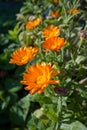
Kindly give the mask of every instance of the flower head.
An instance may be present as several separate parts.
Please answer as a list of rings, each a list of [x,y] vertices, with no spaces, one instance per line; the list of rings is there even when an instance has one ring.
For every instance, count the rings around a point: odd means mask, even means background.
[[[67,8],[67,13],[71,14],[75,14],[79,12],[80,11],[76,8],[72,10],[68,9]]]
[[[78,13],[80,11],[77,9],[73,9],[71,13],[74,14]]]
[[[43,48],[47,50],[54,50],[59,51],[66,43],[64,40],[64,38],[56,37],[52,37],[43,42]]]
[[[36,46],[35,48],[31,47],[21,47],[21,48],[17,50],[14,52],[13,53],[11,56],[10,62],[8,63],[15,64],[16,64],[20,66],[27,63],[27,62],[33,58],[38,51],[39,50]]]
[[[58,18],[60,15],[58,11],[57,10],[53,12],[53,11],[50,12],[51,16],[55,17],[53,18]]]
[[[55,65],[52,66],[51,63],[47,64],[44,62],[40,63],[42,64],[37,64],[29,67],[26,71],[23,76],[23,80],[20,82],[25,85],[26,85],[25,90],[30,91],[30,94],[33,94],[37,92],[40,93],[42,93],[46,87],[50,84],[55,84],[59,83],[59,80],[52,80],[50,79],[59,74],[59,72],[54,72],[55,68]]]
[[[58,27],[51,25],[49,26],[43,30],[43,33],[42,33],[45,38],[48,39],[52,37],[55,37],[60,35],[60,31],[59,27]]]
[[[62,95],[67,94],[68,94],[69,91],[67,91],[69,90],[63,87],[55,87],[54,90],[55,92]]]
[[[39,18],[35,19],[37,20],[29,21],[26,25],[26,29],[31,29],[37,26],[41,23],[41,19]]]
[[[58,2],[58,0],[53,0],[56,5]]]

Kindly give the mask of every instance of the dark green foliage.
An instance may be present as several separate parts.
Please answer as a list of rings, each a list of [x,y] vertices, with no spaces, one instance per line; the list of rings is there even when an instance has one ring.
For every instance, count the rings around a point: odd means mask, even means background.
[[[59,0],[59,4],[54,4],[53,0],[26,0],[22,6],[22,1],[18,0],[19,2],[18,4],[12,3],[0,8],[0,41],[0,130],[87,130],[87,37],[86,39],[87,27],[86,23],[87,19],[87,12],[83,9],[80,1],[75,0],[71,1],[67,0]],[[23,79],[23,74],[28,67],[33,64],[43,62],[43,61],[47,63],[51,62],[56,65],[58,71],[60,69],[60,74],[54,78],[60,80],[60,83],[55,85],[49,85],[49,87],[44,90],[44,93],[31,95],[24,90],[24,86],[19,82]],[[44,40],[42,33],[43,29],[52,24],[60,27],[61,31],[60,37],[64,37],[66,41],[66,45],[59,51],[50,51],[46,53],[43,51],[42,44]],[[40,49],[39,53],[31,60],[26,65],[20,66],[9,64],[10,57],[12,52],[24,45],[29,46],[38,46]],[[41,24],[37,27],[30,30],[26,30],[26,23],[30,20],[40,17],[42,20]],[[51,10],[58,10],[61,16],[58,18],[49,17]],[[72,9],[77,8],[79,9],[79,13],[72,15],[67,13],[67,8]],[[57,91],[55,93],[55,88],[59,90],[60,87],[61,92]],[[65,91],[63,90],[67,90],[67,93],[61,93]],[[85,33],[81,35],[81,30]],[[21,8],[19,12],[20,6]]]

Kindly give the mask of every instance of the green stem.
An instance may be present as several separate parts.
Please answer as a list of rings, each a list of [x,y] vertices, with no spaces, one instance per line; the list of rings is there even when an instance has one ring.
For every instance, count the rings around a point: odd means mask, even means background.
[[[61,52],[61,57],[62,55],[61,59],[63,63],[64,60],[64,49],[62,47]]]
[[[62,97],[60,97],[62,96],[58,97],[57,108],[57,112],[58,120],[55,126],[55,130],[59,130],[61,125],[61,120],[62,108]]]

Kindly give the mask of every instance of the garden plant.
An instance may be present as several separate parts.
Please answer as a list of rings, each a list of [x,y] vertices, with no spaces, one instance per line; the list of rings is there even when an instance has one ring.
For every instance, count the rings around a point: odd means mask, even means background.
[[[2,42],[5,43],[0,45],[3,49],[3,50],[0,56],[0,111],[0,122],[1,128],[7,130],[7,128],[13,130],[87,130],[87,22],[86,24],[87,18],[86,6],[87,2],[83,0],[26,0],[23,5],[16,17],[17,22],[13,30],[8,30],[6,37],[0,35]]]

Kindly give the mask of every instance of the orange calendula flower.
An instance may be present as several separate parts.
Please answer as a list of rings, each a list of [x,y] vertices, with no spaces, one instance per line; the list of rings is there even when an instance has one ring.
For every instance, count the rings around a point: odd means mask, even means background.
[[[52,0],[55,2],[53,3],[58,3],[58,0]]]
[[[30,94],[33,94],[37,92],[40,94],[44,91],[45,87],[46,89],[48,85],[51,84],[55,84],[59,83],[59,80],[54,80],[50,79],[52,78],[60,73],[58,70],[58,72],[54,72],[55,70],[55,65],[52,66],[51,63],[47,64],[44,62],[40,63],[42,64],[37,64],[29,67],[26,71],[23,76],[23,80],[20,82],[25,85],[26,85],[25,90],[30,91]]]
[[[79,10],[77,9],[72,9],[74,10],[67,9],[67,12],[70,14],[75,14],[79,12]]]
[[[14,52],[13,53],[11,56],[10,62],[8,63],[15,64],[16,64],[20,66],[24,64],[28,63],[28,61],[32,59],[38,51],[39,50],[36,46],[35,48],[31,47],[21,47],[21,48],[17,50]]]
[[[39,18],[35,19],[37,20],[30,21],[27,23],[26,28],[27,29],[31,29],[37,26],[41,23],[41,19]]]
[[[64,38],[56,37],[51,37],[51,38],[46,40],[46,41],[43,42],[43,48],[47,50],[44,51],[53,50],[59,51],[66,43],[64,40]]]
[[[43,33],[43,35],[46,39],[46,40],[52,37],[55,37],[60,35],[60,31],[59,27],[58,27],[51,25],[49,26],[43,30],[42,35]]]
[[[58,18],[60,15],[58,11],[53,11],[55,12],[52,11],[50,12],[51,16],[52,16],[56,18]]]
[[[73,9],[71,13],[74,14],[78,13],[80,11],[77,9]]]

